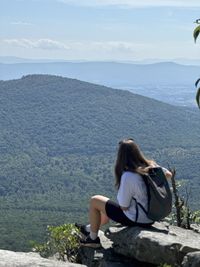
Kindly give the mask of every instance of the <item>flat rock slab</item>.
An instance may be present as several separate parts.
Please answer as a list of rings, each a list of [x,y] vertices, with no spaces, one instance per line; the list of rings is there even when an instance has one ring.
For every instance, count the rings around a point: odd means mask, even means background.
[[[183,259],[186,254],[191,252],[200,251],[200,234],[195,232],[191,230],[182,229],[182,228],[162,223],[155,223],[152,227],[148,228],[136,227],[110,227],[106,232],[107,237],[113,242],[113,248],[115,252],[120,254],[131,258],[135,258],[140,261],[148,262],[154,264],[158,264],[166,263],[174,265],[176,264],[179,265],[182,263]]]
[[[84,266],[86,265],[75,264],[67,262],[63,262],[59,261],[46,259],[41,257],[38,253],[31,252],[27,253],[23,252],[16,252],[5,250],[0,250],[0,267],[79,267]]]
[[[101,240],[102,248],[96,249],[92,248],[84,247],[81,248],[79,253],[80,261],[84,264],[89,267],[153,267],[152,264],[144,263],[142,263],[135,259],[131,258],[131,259],[125,256],[118,254],[114,252],[112,246],[113,244],[111,240],[106,237],[102,231],[100,231],[99,234]]]

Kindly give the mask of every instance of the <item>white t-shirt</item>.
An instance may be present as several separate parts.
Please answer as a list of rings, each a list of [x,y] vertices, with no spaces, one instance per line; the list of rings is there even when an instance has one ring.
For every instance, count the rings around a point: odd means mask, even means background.
[[[141,203],[143,207],[147,210],[147,206],[148,200],[145,182],[144,182],[142,177],[139,174],[127,171],[125,171],[122,175],[120,185],[117,196],[117,199],[120,206],[124,207],[128,207],[128,210],[123,210],[124,213],[130,220],[135,221],[136,219],[136,205],[135,201],[133,197],[137,200],[137,202]],[[142,209],[141,209],[138,204],[138,218],[137,222],[142,223],[148,223],[153,222],[146,215]]]

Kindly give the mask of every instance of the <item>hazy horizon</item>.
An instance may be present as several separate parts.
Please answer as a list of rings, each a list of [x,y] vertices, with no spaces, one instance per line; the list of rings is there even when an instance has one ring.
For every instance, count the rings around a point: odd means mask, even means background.
[[[195,26],[194,21],[199,18],[198,8],[200,7],[200,3],[196,0],[189,1],[183,0],[147,0],[142,0],[139,2],[135,0],[86,0],[82,1],[72,0],[2,0],[0,12],[1,17],[0,42],[0,56],[12,56],[27,59],[42,60],[95,61],[179,61],[183,60],[190,61],[200,60],[199,43],[194,44],[192,33]]]
[[[60,63],[64,62],[79,63],[91,63],[89,62],[96,63],[94,62],[101,63],[114,63],[135,64],[147,64],[168,63],[173,63],[183,65],[192,65],[196,66],[200,65],[200,59],[188,59],[184,58],[164,59],[152,59],[130,60],[101,60],[77,59],[65,59],[59,58],[55,59],[51,58],[26,58],[14,56],[0,56],[0,64],[7,64],[28,63]]]

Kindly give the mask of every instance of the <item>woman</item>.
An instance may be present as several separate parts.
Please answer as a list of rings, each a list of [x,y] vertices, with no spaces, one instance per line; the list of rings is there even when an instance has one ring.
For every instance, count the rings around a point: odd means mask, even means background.
[[[92,196],[90,202],[89,217],[90,225],[85,225],[75,224],[80,230],[82,234],[86,236],[87,239],[81,240],[81,244],[85,246],[97,248],[101,246],[98,235],[99,227],[109,222],[110,219],[125,226],[142,226],[146,227],[151,225],[154,222],[148,218],[143,210],[139,206],[137,213],[136,205],[136,201],[142,204],[145,209],[147,209],[147,197],[146,186],[141,175],[147,173],[150,168],[158,166],[155,162],[146,158],[142,153],[134,140],[129,138],[120,142],[115,167],[116,186],[118,190],[117,197],[118,203],[113,202],[109,198],[99,195]],[[171,178],[172,174],[167,169],[163,168],[166,177]]]

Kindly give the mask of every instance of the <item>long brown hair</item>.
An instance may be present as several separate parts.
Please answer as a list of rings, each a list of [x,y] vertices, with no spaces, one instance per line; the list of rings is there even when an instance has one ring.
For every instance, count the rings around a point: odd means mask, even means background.
[[[116,182],[115,184],[118,189],[121,181],[121,177],[124,171],[128,171],[135,172],[141,174],[142,174],[146,173],[149,168],[155,164],[156,163],[152,160],[147,159],[143,154],[136,143],[135,143],[133,139],[129,138],[123,140],[119,142],[119,148],[118,150],[117,157],[115,165],[115,174]]]

